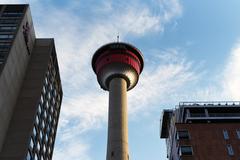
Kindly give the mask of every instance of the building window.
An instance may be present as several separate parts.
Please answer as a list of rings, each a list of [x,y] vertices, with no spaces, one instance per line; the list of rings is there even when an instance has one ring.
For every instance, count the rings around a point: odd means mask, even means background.
[[[32,160],[32,158],[29,150],[27,154],[26,160]]]
[[[37,160],[38,158],[38,156],[35,152],[34,157],[35,159],[33,160]]]
[[[233,156],[234,154],[234,152],[232,146],[228,144],[227,147],[227,151],[230,156]]]
[[[236,129],[237,138],[240,139],[240,129],[238,129],[237,131]]]
[[[39,136],[40,134],[40,140],[42,140],[43,136],[42,132],[41,130]]]
[[[38,107],[38,111],[39,115],[40,115],[42,111],[41,104],[39,104]]]
[[[39,123],[39,119],[37,114],[36,116],[36,120],[35,121],[38,126]]]
[[[177,140],[186,139],[190,139],[189,134],[190,133],[186,130],[182,131],[177,131],[177,135],[175,136],[177,136]]]
[[[44,144],[43,146],[43,152],[45,153],[46,152],[46,148]]]
[[[12,39],[13,37],[13,35],[0,35],[0,39]]]
[[[35,126],[33,128],[33,136],[36,137],[37,133]]]
[[[179,150],[179,154],[180,156],[185,155],[193,155],[193,151],[191,146],[180,146]]]
[[[40,151],[40,143],[38,141],[37,146],[37,150]]]
[[[30,140],[30,148],[33,149],[34,147],[34,143],[32,137]]]
[[[229,139],[229,135],[227,130],[223,130],[223,135],[225,140]]]

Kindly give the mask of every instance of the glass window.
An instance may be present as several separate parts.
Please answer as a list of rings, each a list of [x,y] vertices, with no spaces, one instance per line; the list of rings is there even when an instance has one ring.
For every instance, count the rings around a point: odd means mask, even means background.
[[[42,119],[42,128],[45,128],[45,123]]]
[[[40,132],[39,136],[40,134],[40,139],[42,140],[43,135],[41,130]]]
[[[34,137],[38,134],[37,133],[35,126],[33,128],[33,135]]]
[[[53,126],[57,125],[56,124],[56,120],[54,118],[53,120]]]
[[[50,136],[49,140],[49,144],[52,144],[52,138]]]
[[[27,154],[26,160],[32,160],[32,158],[29,150]]]
[[[229,139],[229,135],[227,130],[223,130],[223,135],[225,140]]]
[[[9,39],[13,38],[13,35],[6,35],[8,34],[4,35],[3,34],[1,35],[0,33],[0,39]]]
[[[5,12],[4,14],[3,12],[3,17],[20,17],[24,14],[23,13],[15,12]]]
[[[45,95],[46,91],[45,86],[43,86],[43,92]]]
[[[1,25],[5,24],[10,25],[16,24],[20,21],[16,19],[1,19],[0,22]]]
[[[52,135],[54,135],[55,130],[56,129],[52,128]]]
[[[15,30],[16,30],[16,26],[3,26],[1,27],[0,28],[0,32],[11,32]]]
[[[45,138],[45,142],[49,141],[48,140],[48,135],[46,133]]]
[[[55,98],[52,99],[52,104],[54,105],[56,101],[55,102]]]
[[[47,100],[46,105],[46,109],[50,108],[49,107],[49,102]]]
[[[38,158],[37,153],[35,153],[34,156],[35,159],[33,160],[37,160]]]
[[[30,140],[30,148],[32,149],[34,147],[34,143],[32,137]]]
[[[47,129],[46,132],[48,136],[50,132],[50,128],[48,124],[47,126]]]
[[[48,94],[48,99],[51,99],[51,95],[49,91]]]
[[[179,155],[193,155],[192,147],[190,146],[180,146],[179,153]]]
[[[38,112],[41,113],[42,109],[41,110],[41,105],[39,103],[38,108]]]
[[[48,151],[49,155],[51,152],[51,148],[49,146]]]
[[[36,116],[36,121],[35,119],[37,126],[39,123],[39,119],[37,115]]]
[[[53,111],[53,107],[52,106],[50,110],[52,114],[54,110]]]
[[[37,150],[40,151],[40,143],[38,141],[37,146]]]
[[[236,129],[237,138],[240,139],[240,129],[238,129],[237,131]]]
[[[40,102],[42,105],[44,101],[43,96],[42,94],[40,98]]]
[[[234,153],[233,149],[231,145],[227,145],[227,151],[230,156],[233,156],[234,154]]]
[[[43,149],[44,154],[46,152],[46,148],[44,144]]]
[[[16,26],[1,26],[0,29],[3,30],[15,30],[16,28]]]
[[[44,118],[47,118],[47,111],[45,109],[44,114]]]
[[[189,136],[189,132],[186,130],[182,131],[177,131],[177,140],[184,139],[189,139],[190,137]]]
[[[51,115],[49,115],[49,123],[51,123],[52,119]]]
[[[47,77],[45,77],[45,83],[47,86],[48,82]]]
[[[4,47],[9,48],[11,47],[11,43],[9,42],[0,42],[0,47]]]

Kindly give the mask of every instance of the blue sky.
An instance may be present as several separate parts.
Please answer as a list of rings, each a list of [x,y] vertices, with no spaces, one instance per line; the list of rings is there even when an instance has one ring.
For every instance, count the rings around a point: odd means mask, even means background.
[[[166,160],[166,150],[165,141],[159,138],[160,115],[163,108],[173,108],[181,101],[204,100],[240,100],[240,78],[240,23],[239,19],[240,11],[240,0],[205,0],[197,1],[187,0],[183,1],[179,0],[87,0],[1,0],[1,3],[30,3],[36,33],[38,37],[53,37],[55,40],[61,73],[64,95],[53,160],[105,160],[106,152],[107,121],[108,93],[100,89],[95,76],[91,68],[91,58],[94,52],[102,45],[116,40],[117,34],[120,33],[120,40],[131,43],[141,50],[145,58],[145,67],[138,84],[134,89],[128,92],[129,132],[130,159],[145,160]]]

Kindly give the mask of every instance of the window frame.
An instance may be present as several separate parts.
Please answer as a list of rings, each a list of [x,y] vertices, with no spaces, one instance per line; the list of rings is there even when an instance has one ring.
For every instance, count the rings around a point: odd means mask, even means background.
[[[190,140],[190,135],[188,130],[178,130],[176,133],[176,139],[179,140]],[[182,133],[184,132],[187,133],[187,137],[182,136],[181,137],[179,133],[183,132]]]
[[[178,150],[178,154],[181,156],[193,156],[194,155],[193,151],[193,147],[190,145],[183,145],[179,146]],[[182,148],[185,147],[189,147],[191,150],[191,154],[186,153],[188,152],[184,153],[182,152]]]
[[[240,129],[237,129],[236,131],[237,139],[240,139]]]
[[[227,146],[227,151],[229,156],[234,156],[234,152],[233,148],[231,144],[227,144],[226,148]]]
[[[225,140],[229,140],[230,139],[228,131],[225,129],[223,131],[223,136]]]

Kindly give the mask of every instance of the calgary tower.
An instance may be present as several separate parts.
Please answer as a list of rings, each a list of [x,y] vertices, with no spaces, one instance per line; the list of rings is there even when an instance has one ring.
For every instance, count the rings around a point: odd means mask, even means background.
[[[108,130],[107,153],[107,160],[129,160],[128,141],[128,132],[127,109],[127,91],[135,87],[138,81],[140,73],[142,72],[144,64],[143,57],[141,53],[138,49],[131,45],[127,43],[119,42],[113,42],[115,43],[110,43],[103,46],[98,49],[93,56],[92,61],[92,67],[97,76],[98,83],[99,83],[102,89],[109,91],[109,105]]]

